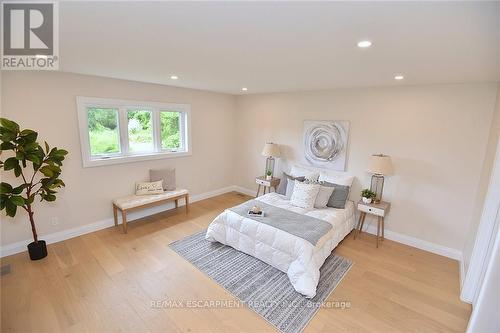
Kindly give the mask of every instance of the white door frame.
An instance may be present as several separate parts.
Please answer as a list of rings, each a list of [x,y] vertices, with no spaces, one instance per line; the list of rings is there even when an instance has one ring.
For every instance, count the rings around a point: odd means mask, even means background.
[[[484,278],[491,255],[495,240],[495,236],[499,227],[496,222],[496,217],[499,211],[500,203],[500,139],[497,139],[497,147],[495,159],[491,174],[488,188],[484,203],[483,209],[473,249],[470,262],[463,285],[460,297],[463,301],[472,303],[473,307],[476,304],[482,282]]]
[[[500,290],[497,288],[499,264],[500,260],[500,230],[497,229],[494,238],[494,245],[492,249],[491,255],[487,263],[485,264],[486,270],[476,301],[466,331],[467,333],[482,332],[498,332],[500,325],[500,318],[495,315],[500,304]],[[500,217],[500,213],[496,219],[498,227]]]

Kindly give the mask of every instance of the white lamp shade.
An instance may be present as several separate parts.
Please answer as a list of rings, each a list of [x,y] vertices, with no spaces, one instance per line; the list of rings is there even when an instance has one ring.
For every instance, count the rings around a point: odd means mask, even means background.
[[[262,151],[262,155],[268,157],[278,157],[280,156],[280,152],[279,145],[274,143],[266,143]]]
[[[389,156],[381,154],[379,155],[373,155],[370,157],[369,168],[368,166],[367,172],[375,174],[386,175],[391,175],[393,172],[393,165],[390,156]]]

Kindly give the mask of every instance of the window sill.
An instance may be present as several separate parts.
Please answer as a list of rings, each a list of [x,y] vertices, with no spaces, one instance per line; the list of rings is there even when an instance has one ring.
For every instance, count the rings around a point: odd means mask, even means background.
[[[176,158],[190,156],[193,154],[190,151],[176,152],[148,153],[140,155],[121,156],[104,158],[88,159],[83,159],[83,168],[111,165],[129,163],[151,160],[161,159]]]

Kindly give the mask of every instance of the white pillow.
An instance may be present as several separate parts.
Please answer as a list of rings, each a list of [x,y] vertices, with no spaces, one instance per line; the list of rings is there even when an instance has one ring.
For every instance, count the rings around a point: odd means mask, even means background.
[[[352,187],[353,179],[354,181],[354,176],[349,175],[343,172],[329,171],[322,171],[319,173],[319,177],[318,181],[320,182],[324,181],[341,185]]]
[[[331,186],[320,186],[320,190],[319,191],[316,199],[314,205],[315,208],[323,208],[327,207],[327,204],[335,188]]]
[[[307,209],[313,209],[314,207],[315,201],[318,194],[321,186],[318,184],[312,184],[296,181],[295,182],[293,192],[290,201],[291,204],[295,206]]]
[[[138,195],[143,195],[160,194],[164,192],[163,189],[163,180],[158,180],[160,181],[150,182],[136,182],[136,190],[135,194]]]
[[[286,179],[287,183],[285,195],[288,200],[290,200],[294,189],[295,180],[290,179]]]
[[[313,181],[317,181],[320,174],[317,170],[312,169],[296,165],[293,165],[291,169],[290,174],[294,177],[302,177],[302,176],[306,178],[306,180]]]

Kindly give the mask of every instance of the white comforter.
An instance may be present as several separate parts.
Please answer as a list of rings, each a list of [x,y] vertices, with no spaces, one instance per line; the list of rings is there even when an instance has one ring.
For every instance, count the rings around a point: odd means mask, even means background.
[[[271,205],[320,219],[332,224],[332,229],[317,242],[316,246],[303,239],[271,226],[237,214],[231,210],[226,210],[214,219],[207,229],[206,239],[210,241],[218,241],[255,257],[286,273],[296,291],[310,298],[315,296],[320,273],[319,269],[335,247],[354,227],[354,204],[348,200],[345,209],[326,208],[309,210],[291,205],[285,196],[274,193],[270,193],[256,199]]]

